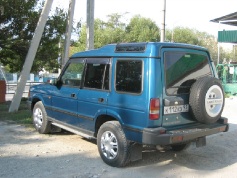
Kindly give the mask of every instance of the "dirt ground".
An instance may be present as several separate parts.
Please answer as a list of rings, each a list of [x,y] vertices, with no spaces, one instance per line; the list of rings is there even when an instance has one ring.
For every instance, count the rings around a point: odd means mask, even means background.
[[[214,135],[207,138],[207,146],[199,148],[192,145],[186,150],[182,152],[176,153],[172,151],[160,151],[153,149],[148,150],[143,152],[143,159],[132,163],[124,168],[114,168],[107,165],[100,158],[95,142],[86,140],[77,135],[67,133],[63,133],[47,135],[40,135],[35,130],[27,128],[23,126],[4,122],[0,122],[0,177],[4,178],[52,177],[86,178],[113,177],[134,178],[153,177],[176,178],[195,178],[197,177],[220,178],[224,177],[237,178],[237,111],[237,97],[226,99],[225,109],[222,116],[229,118],[230,128],[229,132]]]

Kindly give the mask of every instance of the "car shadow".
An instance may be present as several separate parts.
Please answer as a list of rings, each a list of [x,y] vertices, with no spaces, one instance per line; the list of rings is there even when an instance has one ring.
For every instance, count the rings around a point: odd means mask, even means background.
[[[203,147],[197,148],[193,142],[186,150],[184,150],[179,152],[173,151],[168,147],[162,150],[158,150],[153,146],[144,146],[142,153],[142,159],[131,163],[127,165],[128,168],[141,167],[151,165],[155,166],[175,164],[180,166],[185,167],[196,170],[215,170],[223,168],[233,164],[237,162],[237,156],[235,156],[237,151],[237,137],[236,139],[237,131],[237,124],[230,124],[231,131],[214,135],[207,137],[207,145]],[[53,133],[53,135],[63,136],[68,135],[74,135],[76,134],[63,130],[57,133]],[[96,139],[88,139],[81,137],[81,139],[96,145]]]
[[[235,153],[237,152],[237,137],[236,139],[237,130],[232,131],[218,134],[213,136],[207,137],[207,145],[203,147],[196,148],[195,144],[191,144],[191,146],[185,150],[178,152],[172,151],[171,149],[157,150],[155,147],[144,150],[142,154],[143,159],[132,163],[127,166],[132,167],[140,167],[150,165],[168,165],[173,164],[192,169],[197,170],[215,170],[223,168],[231,165],[237,163],[237,157]]]

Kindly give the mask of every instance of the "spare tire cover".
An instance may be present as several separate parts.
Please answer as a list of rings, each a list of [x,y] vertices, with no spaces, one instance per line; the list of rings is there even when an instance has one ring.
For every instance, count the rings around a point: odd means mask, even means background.
[[[197,120],[202,123],[215,123],[221,116],[224,106],[224,102],[225,102],[224,98],[224,94],[222,85],[218,79],[213,77],[206,77],[198,79],[191,87],[189,102],[191,111],[196,120]]]

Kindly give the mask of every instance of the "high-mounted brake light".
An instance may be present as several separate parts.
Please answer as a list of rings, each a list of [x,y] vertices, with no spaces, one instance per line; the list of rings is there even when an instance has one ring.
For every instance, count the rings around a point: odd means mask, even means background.
[[[150,104],[149,117],[151,120],[155,120],[159,119],[160,115],[160,102],[159,98],[154,98],[150,100]]]

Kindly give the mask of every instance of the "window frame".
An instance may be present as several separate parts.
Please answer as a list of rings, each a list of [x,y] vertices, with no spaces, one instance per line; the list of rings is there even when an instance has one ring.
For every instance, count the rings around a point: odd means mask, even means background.
[[[60,81],[62,86],[70,87],[75,88],[81,88],[82,86],[84,73],[85,67],[85,60],[83,59],[70,59],[67,63],[63,69],[63,70],[60,75],[58,81]],[[71,64],[74,63],[79,63],[84,64],[83,69],[81,75],[80,85],[79,86],[69,85],[63,83],[62,78],[64,75],[70,64]]]
[[[86,60],[85,64],[83,77],[82,84],[82,88],[90,90],[108,91],[110,91],[111,87],[111,58],[86,58]],[[103,73],[103,77],[102,81],[103,80],[101,89],[95,88],[86,87],[85,84],[86,73],[88,64],[101,64],[99,65],[103,64],[105,65]],[[109,65],[109,82],[108,89],[106,89],[104,88],[105,82],[105,77],[106,71],[108,67]]]

